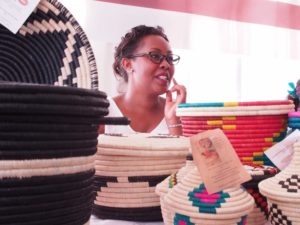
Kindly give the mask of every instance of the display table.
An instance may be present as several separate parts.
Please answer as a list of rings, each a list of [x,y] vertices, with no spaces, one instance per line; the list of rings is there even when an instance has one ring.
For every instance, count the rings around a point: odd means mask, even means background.
[[[99,219],[92,215],[90,221],[90,225],[164,225],[164,223],[162,222],[136,222],[130,221],[112,220],[103,220]],[[270,225],[272,224],[268,222],[264,225]]]
[[[92,215],[90,221],[90,225],[164,225],[164,223],[162,222],[137,222],[131,221],[113,220],[103,220],[99,219]]]

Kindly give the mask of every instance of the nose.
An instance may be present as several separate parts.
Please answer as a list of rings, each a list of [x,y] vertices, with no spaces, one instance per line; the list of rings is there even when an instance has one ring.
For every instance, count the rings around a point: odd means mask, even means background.
[[[165,68],[170,68],[171,64],[166,60],[166,58],[165,56],[160,64],[160,67]]]

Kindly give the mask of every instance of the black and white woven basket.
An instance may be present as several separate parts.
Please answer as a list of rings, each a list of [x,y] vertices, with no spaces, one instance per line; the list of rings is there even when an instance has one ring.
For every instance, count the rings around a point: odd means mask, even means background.
[[[69,86],[86,88],[91,89],[98,89],[98,77],[95,59],[92,49],[86,35],[76,20],[68,10],[60,3],[56,0],[41,0],[37,7],[19,30],[17,34],[12,33],[0,24],[0,80],[5,81],[12,81],[29,83],[52,84],[62,86]]]

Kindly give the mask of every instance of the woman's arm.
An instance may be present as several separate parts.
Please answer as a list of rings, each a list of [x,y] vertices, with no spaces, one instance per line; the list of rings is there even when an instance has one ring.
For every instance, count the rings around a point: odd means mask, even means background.
[[[165,114],[165,118],[169,129],[169,133],[172,135],[182,135],[182,125],[179,117],[176,116],[176,109],[178,105],[178,104],[185,103],[186,101],[186,90],[185,86],[181,85],[178,84],[174,78],[173,80],[174,86],[169,90],[167,91],[166,95]],[[176,97],[173,101],[172,94],[174,92],[176,93]]]

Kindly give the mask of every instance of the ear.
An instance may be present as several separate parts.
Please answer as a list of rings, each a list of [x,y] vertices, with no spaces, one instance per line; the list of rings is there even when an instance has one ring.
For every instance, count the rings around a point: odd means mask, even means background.
[[[132,61],[130,59],[126,58],[122,58],[121,63],[121,64],[123,68],[127,73],[127,74],[131,73],[129,72],[132,71]]]

